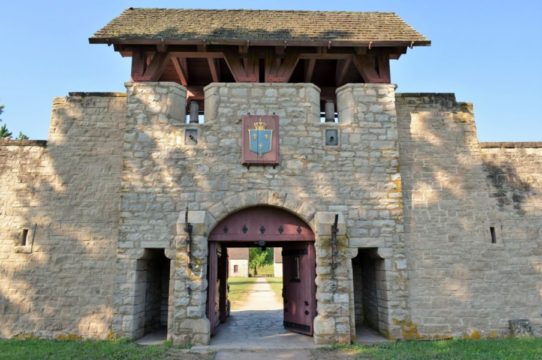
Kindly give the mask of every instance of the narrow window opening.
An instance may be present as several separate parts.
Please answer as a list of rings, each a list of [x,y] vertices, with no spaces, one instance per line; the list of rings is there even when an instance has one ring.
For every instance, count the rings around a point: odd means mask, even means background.
[[[491,242],[492,244],[496,244],[497,243],[496,236],[495,227],[490,227],[489,230],[490,230],[491,238]]]
[[[234,265],[233,269],[234,271],[234,273],[238,273],[239,269],[239,266],[238,265]]]
[[[23,229],[21,234],[20,245],[22,246],[26,246],[28,243],[28,236],[29,230],[27,229]]]
[[[338,114],[337,110],[335,106],[336,99],[324,99],[326,100],[321,100],[320,107],[320,122],[323,123],[338,123]]]

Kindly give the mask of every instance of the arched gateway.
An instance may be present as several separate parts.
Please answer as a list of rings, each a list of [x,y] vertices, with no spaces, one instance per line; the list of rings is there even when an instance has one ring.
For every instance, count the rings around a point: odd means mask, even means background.
[[[233,247],[283,247],[283,288],[284,326],[290,330],[309,335],[313,335],[313,321],[316,314],[315,277],[315,270],[316,266],[314,245],[315,237],[310,227],[302,220],[291,213],[279,208],[266,206],[255,206],[238,211],[226,217],[218,223],[209,235],[209,277],[207,313],[211,326],[211,335],[215,334],[220,323],[226,321],[229,314],[227,296],[228,258],[227,249]]]

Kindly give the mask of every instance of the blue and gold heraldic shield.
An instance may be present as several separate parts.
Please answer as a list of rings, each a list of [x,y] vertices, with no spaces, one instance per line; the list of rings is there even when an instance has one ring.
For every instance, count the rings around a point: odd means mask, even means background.
[[[257,153],[259,157],[271,151],[272,147],[272,134],[273,130],[265,128],[265,123],[260,121],[255,123],[255,129],[249,129],[249,148],[251,152]]]

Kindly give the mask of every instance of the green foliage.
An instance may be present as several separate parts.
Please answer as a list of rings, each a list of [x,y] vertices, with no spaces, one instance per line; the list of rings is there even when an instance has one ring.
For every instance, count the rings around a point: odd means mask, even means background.
[[[268,276],[272,277],[274,274],[274,265],[272,264],[266,264],[259,267],[258,268],[258,275],[263,276]]]
[[[0,138],[5,139],[11,139],[12,135],[12,134],[8,129],[6,125],[5,124],[0,127]]]
[[[0,139],[11,139],[13,134],[8,129],[6,124],[5,124],[0,127]],[[19,134],[17,138],[17,140],[28,140],[29,138],[28,136],[21,132],[19,132]],[[4,105],[0,105],[0,115],[3,113],[4,109]],[[0,122],[2,122],[2,119],[0,119]]]
[[[264,265],[273,263],[273,248],[267,248],[264,250],[260,248],[249,248],[249,267],[254,270],[254,275],[258,275],[258,268]]]

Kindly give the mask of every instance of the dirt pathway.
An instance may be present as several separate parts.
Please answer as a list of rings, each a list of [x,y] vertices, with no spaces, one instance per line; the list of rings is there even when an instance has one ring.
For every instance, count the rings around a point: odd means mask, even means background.
[[[273,291],[271,287],[264,278],[257,278],[257,282],[252,285],[249,290],[249,296],[238,306],[231,311],[247,311],[270,310],[282,310],[282,304],[277,300]]]

